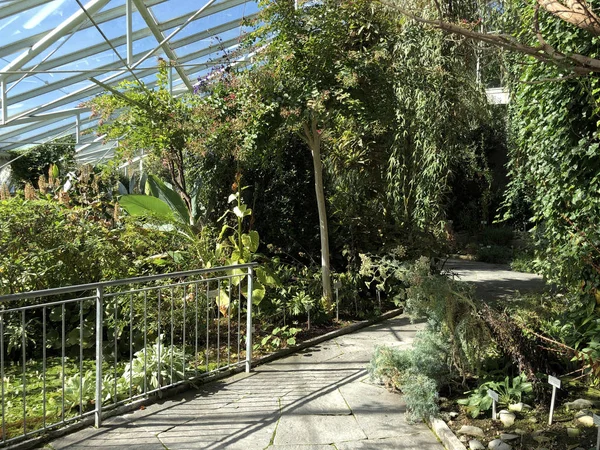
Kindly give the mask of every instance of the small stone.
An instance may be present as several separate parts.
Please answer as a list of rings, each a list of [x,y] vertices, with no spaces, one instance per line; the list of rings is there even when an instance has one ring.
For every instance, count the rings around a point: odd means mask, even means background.
[[[592,407],[593,406],[593,402],[589,400],[580,398],[573,401],[574,402],[569,402],[565,403],[565,406],[570,410],[579,410],[588,409]]]
[[[593,427],[594,423],[592,415],[588,413],[583,413],[581,412],[576,415],[576,421],[580,424],[586,427]]]
[[[458,431],[457,433],[462,435],[463,434],[476,437],[484,437],[484,433],[482,429],[478,427],[474,426],[463,425]]]
[[[504,433],[500,435],[500,439],[503,441],[508,441],[512,440],[517,439],[520,437],[518,434],[510,434]]]
[[[472,450],[485,450],[485,449],[484,445],[478,440],[474,439],[469,441],[469,449]]]
[[[514,433],[519,435],[523,435],[526,434],[526,431],[518,428],[512,431],[514,432]]]
[[[504,427],[509,427],[513,425],[516,418],[515,414],[506,410],[501,410],[499,413],[499,418],[502,423],[503,423]]]
[[[459,441],[463,443],[467,443],[469,441],[469,437],[465,435],[461,435],[459,438]]]
[[[538,421],[536,417],[530,417],[529,419],[528,417],[528,421],[531,423],[535,423],[534,424],[538,422]]]
[[[521,412],[526,410],[531,409],[531,406],[521,402],[518,403],[509,405],[508,407],[509,411],[516,412]]]
[[[580,433],[580,430],[577,428],[572,427],[568,427],[567,430],[567,434],[570,438],[574,438],[579,437]]]
[[[499,439],[492,440],[494,441],[489,442],[488,447],[491,450],[512,450],[512,448],[513,447]]]
[[[457,418],[459,415],[459,413],[454,411],[449,413],[450,417],[453,419]]]

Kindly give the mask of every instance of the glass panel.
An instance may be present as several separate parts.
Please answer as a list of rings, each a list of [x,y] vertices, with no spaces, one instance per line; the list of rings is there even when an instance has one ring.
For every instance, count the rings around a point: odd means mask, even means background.
[[[3,40],[8,43],[28,37],[36,34],[54,29],[66,19],[80,9],[76,2],[64,0],[54,0],[42,5],[38,6],[18,14],[0,20],[0,32],[2,30]]]

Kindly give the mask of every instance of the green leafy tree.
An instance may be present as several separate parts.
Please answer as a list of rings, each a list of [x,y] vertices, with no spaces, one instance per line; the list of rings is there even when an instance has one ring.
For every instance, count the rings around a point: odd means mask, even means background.
[[[385,39],[390,23],[379,9],[372,8],[367,1],[349,2],[326,1],[313,4],[308,3],[296,9],[292,2],[282,1],[262,2],[261,28],[250,37],[256,50],[256,61],[251,70],[243,74],[244,89],[240,101],[247,121],[254,124],[253,131],[259,141],[261,136],[284,136],[294,132],[303,140],[310,153],[313,164],[315,189],[319,219],[323,296],[326,308],[330,306],[332,297],[328,222],[323,163],[325,149],[343,151],[344,145],[361,138],[365,129],[378,126],[373,114],[375,107],[384,108],[390,96],[383,91],[389,83],[376,90],[376,81],[383,78],[389,66],[391,43]]]
[[[196,138],[192,106],[196,99],[192,94],[174,98],[169,89],[168,74],[168,63],[160,59],[157,88],[152,90],[142,83],[126,80],[117,87],[89,101],[93,114],[99,118],[96,133],[105,135],[107,139],[119,139],[119,159],[129,159],[139,154],[141,149],[151,156],[149,162],[157,172],[165,172],[169,180],[183,200],[190,215],[195,207],[193,200],[194,188],[188,179],[188,169],[193,166],[195,154],[189,149]]]

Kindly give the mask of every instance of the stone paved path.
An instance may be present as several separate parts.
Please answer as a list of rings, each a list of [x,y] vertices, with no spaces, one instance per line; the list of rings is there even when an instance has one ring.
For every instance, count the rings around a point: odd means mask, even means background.
[[[454,275],[458,280],[473,283],[478,297],[484,300],[489,301],[508,300],[512,296],[518,292],[523,294],[533,292],[538,292],[544,290],[547,286],[541,276],[534,274],[511,271],[508,265],[486,263],[474,261],[454,259],[450,259],[444,264],[444,269]]]
[[[217,382],[124,416],[110,419],[99,429],[89,428],[51,442],[49,446],[57,450],[96,449],[106,450],[223,449],[270,449],[305,450],[330,449],[347,450],[356,449],[443,450],[442,446],[425,424],[409,425],[404,418],[405,407],[400,396],[370,382],[365,369],[376,345],[410,346],[416,332],[422,325],[410,323],[407,318],[400,316],[351,334],[339,337],[280,360],[258,367],[251,374],[240,374],[221,382]]]

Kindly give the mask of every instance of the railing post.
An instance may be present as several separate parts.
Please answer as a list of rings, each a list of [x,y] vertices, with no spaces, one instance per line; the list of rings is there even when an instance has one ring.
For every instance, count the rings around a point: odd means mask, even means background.
[[[248,277],[247,308],[247,312],[246,349],[246,373],[251,372],[252,356],[253,343],[252,340],[253,331],[252,310],[252,302],[253,280],[253,268],[249,266],[247,275]]]
[[[100,427],[102,423],[102,381],[103,375],[102,371],[103,353],[103,291],[103,287],[101,286],[96,289],[96,381],[95,404],[95,424],[96,428]]]

